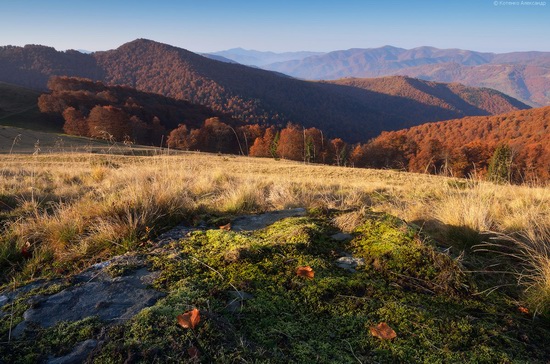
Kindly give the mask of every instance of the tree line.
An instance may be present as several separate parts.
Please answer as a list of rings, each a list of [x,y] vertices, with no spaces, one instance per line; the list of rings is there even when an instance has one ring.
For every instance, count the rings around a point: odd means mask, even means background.
[[[247,123],[203,106],[119,86],[109,86],[85,79],[54,77],[49,82],[50,93],[39,97],[39,110],[63,119],[65,133],[77,135],[180,149],[286,159],[306,162],[358,167],[399,169],[404,171],[450,175],[458,177],[482,176],[519,183],[527,180],[550,181],[550,147],[548,143],[550,107],[520,111],[498,116],[472,117],[427,124],[404,130],[384,133],[368,142],[351,145],[339,138],[330,138],[323,130],[313,127],[308,128],[288,122],[285,126]]]
[[[182,100],[178,100],[151,93],[141,92],[129,87],[119,86],[108,86],[100,82],[87,79],[68,77],[52,77],[48,83],[49,93],[41,95],[38,100],[39,110],[54,119],[62,119],[64,133],[72,135],[111,139],[117,141],[130,141],[138,144],[159,146],[171,130],[177,127],[181,120],[185,120],[188,126],[194,128],[200,128],[204,121],[209,118],[216,117],[231,126],[243,123],[227,115],[213,110],[207,107]]]
[[[473,175],[498,180],[506,180],[513,183],[533,182],[545,182],[550,180],[550,106],[542,108],[523,110],[496,116],[469,117],[441,122],[425,124],[408,129],[384,133],[367,143],[356,145],[351,153],[351,159],[356,167],[393,168],[414,172],[451,175],[458,177],[467,177]]]

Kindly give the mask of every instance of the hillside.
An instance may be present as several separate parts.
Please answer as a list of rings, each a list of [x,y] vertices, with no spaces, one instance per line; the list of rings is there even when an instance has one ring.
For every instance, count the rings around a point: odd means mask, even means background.
[[[550,52],[518,52],[499,54],[478,52],[456,49],[439,49],[431,47],[423,47],[408,49],[386,46],[379,48],[342,50],[298,60],[276,63],[264,66],[263,68],[287,74],[297,78],[316,80],[332,80],[348,77],[377,77],[391,75],[402,75],[440,82],[459,82],[469,86],[493,88],[532,105],[544,106],[550,104],[550,97],[546,91],[550,86]]]
[[[33,154],[38,155],[49,154],[72,153],[104,153],[117,154],[140,155],[154,154],[159,152],[158,149],[144,147],[140,146],[129,146],[122,143],[113,143],[108,141],[68,135],[55,132],[43,132],[35,130],[6,126],[0,126],[0,154]]]
[[[479,87],[486,87],[493,88],[524,102],[536,106],[546,106],[550,104],[550,98],[548,91],[550,84],[550,68],[548,65],[540,66],[534,61],[526,64],[515,64],[511,63],[497,64],[485,64],[477,66],[460,65],[451,63],[447,64],[429,65],[409,68],[394,73],[397,74],[405,74],[411,77],[416,77],[428,80],[443,82],[458,82],[467,85]]]
[[[23,47],[11,46],[4,46],[0,47],[0,81],[39,90],[46,90],[47,81],[51,76],[56,75],[84,77],[91,79],[99,79],[103,78],[104,74],[103,70],[97,65],[95,58],[88,54],[84,54],[74,50],[70,50],[63,52],[54,50],[54,48],[41,45],[27,45]]]
[[[176,128],[182,123],[193,129],[199,129],[207,119],[215,118],[226,125],[236,126],[244,123],[227,115],[213,110],[205,106],[194,104],[184,100],[178,100],[153,93],[142,92],[129,87],[121,86],[107,86],[101,82],[71,77],[52,77],[48,84],[51,93],[41,95],[38,100],[39,110],[63,121],[63,129],[67,134],[103,138],[108,135],[113,139],[119,141],[126,140],[141,144],[159,146],[166,137],[166,133]]]
[[[381,161],[375,161],[377,153],[382,153],[386,159],[393,155],[393,162],[400,161],[402,167],[410,171],[421,172],[450,173],[456,176],[466,176],[471,173],[485,173],[495,150],[499,145],[506,145],[511,148],[510,165],[512,179],[518,182],[529,181],[549,181],[550,175],[550,107],[524,110],[496,116],[472,117],[425,124],[404,130],[384,133],[368,144],[356,149],[356,156],[364,156],[366,163],[385,163]]]
[[[403,76],[391,76],[367,79],[347,78],[329,82],[332,84],[350,86],[383,94],[403,98],[404,113],[406,107],[409,112],[414,114],[415,110],[408,105],[406,100],[413,100],[427,107],[415,111],[420,113],[418,119],[429,120],[430,116],[427,112],[434,112],[429,107],[447,110],[447,115],[492,115],[504,113],[512,109],[525,109],[525,104],[492,89],[468,87],[457,83],[446,84],[426,81]],[[444,115],[436,115],[437,119],[445,119]]]
[[[178,155],[126,156],[103,154],[0,155],[0,217],[5,233],[0,235],[0,363],[7,363],[273,363],[436,363],[546,363],[549,356],[550,281],[547,272],[550,221],[547,217],[550,201],[547,188],[503,185],[402,172],[333,167],[274,160],[184,152]],[[480,251],[479,245],[488,230],[508,234],[501,247]]]
[[[29,48],[5,47],[0,50],[0,60],[18,58],[10,54],[30,53],[32,64],[19,57],[21,76],[29,83],[28,73],[22,72],[34,65],[36,72],[33,81],[37,87],[43,88],[45,76],[53,73],[52,68],[42,66],[53,63],[58,64],[57,74],[68,73],[82,73],[77,75],[107,82],[111,84],[130,86],[139,90],[158,94],[207,106],[218,112],[227,113],[247,123],[272,124],[283,126],[290,121],[309,127],[319,128],[331,137],[340,137],[350,142],[364,141],[377,135],[384,130],[395,130],[427,122],[472,115],[470,110],[450,110],[443,107],[424,104],[418,101],[347,86],[301,81],[278,74],[237,64],[231,64],[212,60],[182,49],[148,40],[141,39],[123,45],[115,50],[75,56],[70,51],[53,53],[52,49],[44,46],[42,56],[37,55],[38,46]],[[72,68],[66,67],[67,59],[90,57]],[[508,104],[497,111],[501,113],[514,110],[519,107]],[[491,112],[487,110],[476,110],[475,115],[483,115]],[[12,70],[11,78],[18,76],[18,70]],[[65,62],[56,63],[57,58]],[[527,108],[526,104],[518,108]]]
[[[15,126],[42,131],[48,131],[57,132],[61,130],[62,123],[52,120],[40,112],[36,102],[41,93],[35,90],[0,82],[0,125]]]

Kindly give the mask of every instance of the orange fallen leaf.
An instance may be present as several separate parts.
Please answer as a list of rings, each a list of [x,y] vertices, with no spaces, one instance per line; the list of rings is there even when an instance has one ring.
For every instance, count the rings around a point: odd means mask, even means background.
[[[383,340],[389,340],[393,339],[397,336],[395,331],[388,325],[384,322],[382,322],[378,324],[378,325],[370,327],[370,331],[372,335],[379,338]]]
[[[194,308],[194,309],[186,312],[177,316],[178,323],[184,328],[189,328],[194,329],[196,326],[200,321],[200,313],[198,309]]]
[[[21,248],[21,254],[24,258],[28,259],[32,257],[31,245],[29,241],[27,241]]]
[[[518,309],[518,311],[524,314],[529,314],[529,309],[525,307],[521,306],[519,306]]]
[[[227,231],[231,230],[231,223],[228,223],[228,224],[220,226],[218,227],[222,230],[226,230]]]
[[[311,279],[315,278],[314,277],[315,272],[314,271],[310,266],[303,266],[297,268],[296,273],[297,276],[305,277]]]
[[[200,357],[200,353],[196,346],[192,346],[187,349],[188,354],[191,359],[197,359]]]

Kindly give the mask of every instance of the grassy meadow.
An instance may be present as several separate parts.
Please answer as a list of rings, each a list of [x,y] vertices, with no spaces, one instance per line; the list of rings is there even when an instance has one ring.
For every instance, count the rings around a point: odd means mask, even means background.
[[[357,169],[272,160],[188,152],[174,155],[134,156],[67,153],[62,154],[0,155],[0,265],[3,288],[19,285],[38,278],[64,277],[120,253],[147,254],[156,236],[182,221],[192,226],[204,222],[212,229],[195,234],[189,243],[175,243],[170,254],[152,257],[152,265],[168,274],[157,286],[170,293],[165,300],[112,334],[125,349],[140,351],[144,363],[167,357],[146,351],[135,341],[140,336],[146,345],[157,346],[175,362],[188,358],[185,346],[198,347],[204,361],[228,362],[249,359],[277,362],[300,361],[317,351],[317,362],[332,361],[330,353],[342,351],[342,361],[407,361],[414,358],[485,362],[508,362],[518,356],[542,361],[547,352],[532,344],[545,335],[537,328],[550,312],[550,187],[498,185],[474,179],[468,180],[384,170]],[[267,338],[255,332],[252,324],[239,317],[239,334],[229,343],[226,333],[229,323],[216,321],[212,314],[200,331],[183,334],[182,343],[170,346],[159,338],[176,334],[173,320],[162,321],[168,311],[187,308],[182,302],[189,302],[215,313],[215,298],[220,286],[254,291],[255,326],[269,331],[276,319],[271,306],[312,305],[311,312],[301,307],[295,318],[310,329],[323,331],[310,312],[334,318],[326,322],[337,335],[349,335],[340,324],[353,331],[359,329],[352,316],[386,320],[398,328],[398,338],[394,342],[377,341],[366,334],[335,344],[337,348],[324,348],[331,336],[299,339],[299,327],[286,326]],[[308,208],[308,217],[275,224],[266,230],[247,235],[222,231],[217,228],[237,215],[293,208]],[[344,274],[329,265],[337,245],[330,246],[330,232],[349,232],[355,237],[349,246],[337,246],[365,259],[367,267],[354,276]],[[285,265],[289,257],[320,269],[313,282],[281,281],[279,276],[266,274]],[[257,285],[260,279],[272,293],[279,284],[304,296],[279,296],[270,304]],[[108,343],[98,358],[107,363],[112,355],[122,362],[126,355]],[[184,291],[182,272],[197,274],[194,289]],[[178,256],[194,256],[206,263],[186,267],[182,259],[174,261],[174,250]],[[504,319],[520,322],[503,331],[496,330]],[[304,348],[291,345],[294,339],[305,341]],[[338,299],[345,301],[329,307],[324,305]],[[282,247],[284,238],[296,245]],[[475,343],[476,337],[486,337],[482,344]],[[447,322],[446,314],[460,319]],[[367,305],[364,297],[371,295],[373,301]],[[342,294],[326,294],[335,288]],[[150,326],[158,321],[158,332]],[[251,341],[243,344],[238,335]],[[233,279],[217,281],[222,275]],[[516,312],[520,306],[528,315]],[[368,281],[368,288],[357,288]],[[256,264],[248,264],[251,255]],[[533,329],[534,316],[539,323]],[[248,255],[233,253],[246,250]]]

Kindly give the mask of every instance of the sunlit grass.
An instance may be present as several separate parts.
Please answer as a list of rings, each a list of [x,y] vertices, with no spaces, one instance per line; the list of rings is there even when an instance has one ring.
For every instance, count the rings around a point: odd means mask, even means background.
[[[468,250],[473,245],[479,243],[480,233],[489,230],[516,236],[526,236],[548,248],[547,241],[532,233],[536,222],[537,231],[550,230],[550,189],[546,187],[512,186],[393,171],[358,169],[304,164],[281,160],[221,156],[197,153],[185,153],[176,155],[142,157],[84,154],[59,154],[31,156],[0,155],[0,220],[3,225],[0,254],[2,274],[5,281],[14,276],[25,279],[51,273],[60,268],[69,270],[132,249],[180,221],[196,222],[197,216],[207,214],[240,214],[299,207],[325,209],[349,210],[349,214],[340,216],[334,223],[345,231],[353,230],[367,209],[388,213],[410,222],[414,222],[445,244]],[[529,256],[529,260],[542,272],[547,271],[547,260]],[[34,257],[25,260],[21,256],[21,249],[28,241],[31,245]]]

